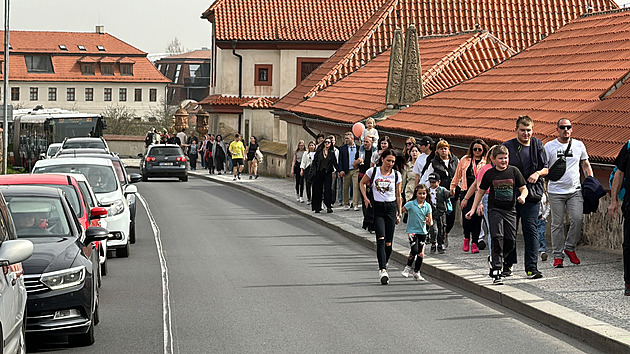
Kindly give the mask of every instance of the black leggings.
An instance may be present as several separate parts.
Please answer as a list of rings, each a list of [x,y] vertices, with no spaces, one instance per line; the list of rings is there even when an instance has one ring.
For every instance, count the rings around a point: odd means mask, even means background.
[[[472,243],[477,244],[479,237],[481,229],[481,223],[484,217],[476,214],[478,213],[474,213],[470,220],[465,217],[465,216],[471,209],[473,202],[469,199],[466,207],[462,208],[462,221],[465,239],[471,239],[472,234]],[[465,191],[460,192],[460,203],[465,196]]]
[[[301,170],[300,165],[300,163],[296,161],[296,162],[293,167],[293,173],[295,177],[295,186],[296,192],[299,197],[303,197],[304,187],[304,177],[300,175]]]
[[[424,253],[424,249],[427,235],[419,234],[414,234],[410,242],[410,253],[408,257],[407,266],[410,267],[412,266],[415,258],[415,263],[414,272],[419,272],[423,262]]]
[[[332,192],[331,188],[332,184],[332,174],[324,170],[318,170],[316,174],[313,179],[312,192],[312,202],[311,206],[313,211],[318,211],[322,210],[322,193],[323,195],[323,201],[328,210],[332,208]]]
[[[392,252],[392,244],[396,222],[397,206],[395,201],[391,202],[380,202],[374,201],[374,229],[376,237],[377,247],[377,257],[379,265],[379,269],[385,269]]]

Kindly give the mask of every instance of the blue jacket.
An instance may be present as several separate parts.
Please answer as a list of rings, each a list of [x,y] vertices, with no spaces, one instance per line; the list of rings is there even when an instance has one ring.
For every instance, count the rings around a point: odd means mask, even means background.
[[[582,190],[583,197],[584,201],[583,210],[583,214],[589,214],[595,212],[597,212],[599,204],[599,199],[606,195],[606,191],[597,179],[589,176],[583,181]]]
[[[344,173],[348,173],[350,169],[351,165],[349,165],[349,145],[345,144],[339,148],[339,159],[338,164],[339,168],[339,172],[343,171]],[[358,151],[358,146],[355,144],[354,146],[356,151]],[[357,159],[356,158],[356,152],[354,156],[353,155],[353,160]]]

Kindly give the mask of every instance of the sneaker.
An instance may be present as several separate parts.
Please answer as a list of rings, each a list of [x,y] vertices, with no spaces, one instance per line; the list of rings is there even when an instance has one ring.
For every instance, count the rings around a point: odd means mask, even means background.
[[[491,275],[493,279],[493,284],[496,285],[501,285],[503,284],[503,280],[501,275],[501,271],[499,270],[493,270],[491,273]]]
[[[348,205],[347,205],[343,207],[343,210],[346,211],[350,210],[350,206]]]
[[[554,260],[553,267],[556,268],[563,268],[563,259],[561,258],[555,258]]]
[[[333,213],[333,209],[331,208],[327,208],[327,213]]]
[[[309,200],[311,199],[307,200],[307,205],[310,205],[311,204],[311,200]]]
[[[569,258],[570,262],[577,265],[580,264],[580,260],[579,259],[574,251],[571,251],[563,250],[563,253]]]
[[[249,178],[250,180],[254,178],[253,177],[252,175],[249,175]]]
[[[298,203],[299,201],[300,203],[300,199],[301,199],[298,195],[296,199]]]
[[[439,254],[444,254],[445,250],[444,252],[444,247],[442,245],[438,245],[437,250]]]
[[[255,179],[258,179],[259,177],[258,173],[256,176],[255,174]]]
[[[339,202],[338,205],[338,206],[342,207],[340,206],[343,206],[343,202]]]
[[[304,199],[301,197],[300,196],[299,201],[300,203],[304,203]]]
[[[470,239],[464,239],[463,245],[462,248],[463,252],[468,252],[470,248],[469,245],[470,247],[469,243],[470,245]]]
[[[239,181],[241,178],[240,173],[237,175]]]
[[[479,239],[478,243],[477,244],[479,250],[483,250],[485,249],[487,245],[485,241],[483,239]]]
[[[361,209],[357,206],[354,206],[353,210],[354,208],[354,211],[358,211]]]
[[[437,248],[435,243],[433,243],[432,245],[431,243],[430,249],[430,253],[432,254],[436,253]]]
[[[411,270],[411,267],[407,266],[405,266],[405,267],[401,274],[402,274],[403,277],[408,278],[410,274]]]
[[[509,277],[513,275],[513,266],[504,263],[502,273],[501,271],[501,276],[504,277]]]
[[[380,281],[382,285],[386,285],[389,283],[389,279],[388,274],[386,270],[381,270],[380,269],[379,274]]]
[[[425,281],[425,277],[424,279],[419,272],[414,272],[413,275],[415,280],[418,281]]]
[[[235,175],[233,178],[233,181],[236,181],[237,179],[237,178]]]
[[[479,253],[479,248],[478,250],[477,244],[473,243],[472,243],[470,247],[471,253],[474,254]]]
[[[548,255],[545,251],[541,251],[543,252],[540,252],[540,257],[542,261],[546,261],[548,259]]]
[[[539,279],[543,277],[543,274],[539,271],[536,269],[532,269],[534,270],[527,271],[527,277],[530,279]]]
[[[626,284],[624,294],[624,296],[630,296],[630,284]]]

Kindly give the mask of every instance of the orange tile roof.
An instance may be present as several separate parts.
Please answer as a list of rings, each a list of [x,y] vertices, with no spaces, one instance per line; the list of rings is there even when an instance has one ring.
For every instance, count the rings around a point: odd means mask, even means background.
[[[584,141],[592,158],[602,161],[612,161],[621,146],[630,136],[630,83],[626,82],[617,91],[613,89],[630,74],[630,11],[619,10],[579,18],[545,39],[492,69],[459,85],[425,98],[401,112],[377,124],[380,129],[455,139],[465,141],[478,137],[494,142],[501,142],[514,137],[514,123],[517,116],[524,114],[530,115],[535,121],[535,135],[547,142],[556,136],[556,122],[561,118],[570,118],[574,123],[574,137]],[[604,96],[613,90],[612,95]]]
[[[10,36],[11,51],[9,76],[11,81],[33,81],[112,82],[156,82],[167,83],[171,81],[164,77],[146,57],[146,53],[108,34],[67,32],[25,31],[11,31]],[[85,75],[81,73],[80,63],[105,63],[133,63],[133,75],[121,75],[118,65],[114,65],[114,75],[102,75],[96,64],[95,75]],[[55,74],[39,73],[28,73],[24,57],[33,54],[50,54]],[[82,51],[78,49],[78,45],[83,45],[86,50]],[[59,45],[65,45],[68,51],[60,49]],[[106,51],[99,51],[97,46],[103,46]],[[4,35],[3,31],[0,31],[0,36]],[[4,74],[0,74],[1,79]],[[0,53],[4,54],[2,49]]]
[[[613,0],[563,0],[559,1],[539,0],[451,0],[437,2],[433,0],[387,0],[385,4],[356,32],[354,36],[331,57],[328,62],[313,73],[311,79],[299,85],[276,104],[278,109],[286,109],[322,90],[355,71],[391,46],[394,29],[399,27],[405,31],[409,25],[413,24],[418,28],[419,36],[456,33],[477,28],[486,29],[517,52],[523,50],[585,12],[590,5],[594,11],[603,11],[619,8]]]
[[[218,94],[210,95],[205,98],[198,103],[202,105],[221,106],[240,106],[252,100],[257,98],[255,97],[247,96],[245,97],[229,96]]]
[[[202,18],[206,18],[214,23],[217,41],[239,40],[244,41],[307,41],[340,42],[348,40],[354,33],[386,0],[217,0],[202,14]]]
[[[241,107],[245,107],[253,109],[270,109],[273,105],[279,98],[273,97],[259,97],[254,99],[253,99],[246,102],[240,105]]]
[[[427,36],[419,38],[419,50],[423,75],[422,79],[425,96],[455,85],[492,67],[515,53],[486,31],[477,30],[453,35],[441,36]],[[352,123],[362,120],[385,109],[385,97],[388,74],[390,50],[387,50],[360,69],[309,99],[289,109],[290,111],[331,120]]]
[[[164,57],[158,60],[158,62],[161,61],[171,60],[178,59],[211,59],[212,53],[210,49],[203,49],[199,50],[196,50],[189,52]]]

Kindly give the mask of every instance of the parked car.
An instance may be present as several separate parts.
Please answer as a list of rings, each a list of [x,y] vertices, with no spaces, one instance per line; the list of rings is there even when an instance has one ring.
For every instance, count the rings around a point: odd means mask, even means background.
[[[111,160],[116,172],[118,179],[124,190],[131,184],[141,181],[143,177],[139,174],[135,173],[128,174],[124,164],[119,156],[109,153],[103,153],[104,150],[94,151],[96,149],[73,149],[66,154],[63,149],[57,157],[58,158],[87,157],[88,158],[102,158]],[[136,208],[136,197],[135,193],[128,193],[127,198],[129,203],[130,215],[130,225],[129,238],[131,245],[136,242],[135,224]]]
[[[107,209],[107,225],[110,235],[107,241],[108,250],[114,250],[117,257],[129,257],[129,251],[130,212],[128,200],[126,196],[131,193],[135,194],[137,190],[136,186],[130,185],[125,188],[119,183],[113,164],[109,159],[104,159],[80,157],[74,158],[38,160],[33,169],[33,174],[44,173],[73,173],[82,174],[86,177],[100,204]]]
[[[53,143],[48,146],[48,147],[45,158],[51,158],[55,156],[55,155],[60,149],[62,145],[61,143]]]
[[[141,172],[143,181],[147,181],[151,177],[178,177],[182,181],[188,181],[188,167],[187,158],[184,154],[180,146],[172,144],[161,144],[159,145],[150,145],[146,153],[143,157],[140,163]]]
[[[65,138],[62,144],[61,149],[80,149],[91,148],[104,149],[110,152],[108,145],[103,137],[77,137],[73,138]]]
[[[14,219],[18,238],[30,240],[34,245],[33,256],[23,262],[26,289],[28,293],[26,333],[67,335],[70,344],[83,346],[94,344],[94,326],[99,323],[97,278],[98,266],[97,252],[91,242],[106,239],[108,230],[97,227],[90,227],[84,231],[72,210],[65,192],[58,188],[22,185],[22,186],[1,186],[9,210]]]
[[[2,335],[2,353],[26,353],[26,342],[25,338],[26,322],[26,311],[27,293],[24,282],[22,262],[29,258],[33,252],[33,243],[28,240],[17,240],[16,232],[11,215],[2,195],[0,193],[0,230],[0,265],[5,271],[4,276],[0,276],[0,327]]]
[[[58,150],[56,154],[52,157],[57,157],[69,155],[72,156],[72,155],[97,154],[107,154],[105,155],[111,154],[107,149],[99,148],[81,148],[83,149],[75,148],[70,148],[66,149],[62,149]]]

